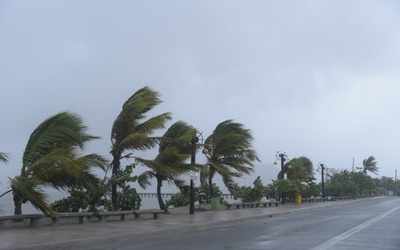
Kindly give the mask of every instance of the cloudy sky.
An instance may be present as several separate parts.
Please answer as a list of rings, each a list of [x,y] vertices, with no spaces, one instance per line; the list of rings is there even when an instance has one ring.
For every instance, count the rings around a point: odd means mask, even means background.
[[[147,85],[160,93],[163,101],[152,113],[172,112],[174,121],[183,120],[193,125],[207,137],[217,124],[227,119],[234,119],[253,131],[255,139],[254,146],[268,172],[278,150],[286,151],[290,158],[304,156],[309,157],[316,166],[320,161],[330,168],[351,169],[353,161],[357,167],[362,165],[362,160],[372,155],[377,158],[380,176],[393,176],[398,164],[398,143],[400,139],[400,73],[400,2],[387,0],[375,1],[364,0],[320,1],[130,1],[31,1],[5,0],[0,2],[0,115],[0,151],[10,154],[10,164],[1,166],[0,180],[5,186],[8,177],[16,176],[20,170],[23,151],[29,136],[39,123],[50,116],[62,111],[69,110],[82,116],[92,133],[104,138],[89,145],[88,151],[99,153],[109,157],[111,125],[121,109],[122,104],[137,90]],[[205,161],[200,154],[197,161]]]

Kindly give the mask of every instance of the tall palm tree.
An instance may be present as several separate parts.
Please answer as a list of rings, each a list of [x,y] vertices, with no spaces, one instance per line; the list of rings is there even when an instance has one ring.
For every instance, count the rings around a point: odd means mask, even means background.
[[[128,150],[133,151],[137,150],[141,151],[151,149],[156,146],[160,138],[151,136],[154,132],[156,130],[164,128],[165,123],[171,119],[170,113],[165,113],[154,116],[147,120],[145,120],[147,113],[160,103],[159,93],[146,86],[134,93],[123,105],[122,110],[114,122],[112,129],[111,136],[112,147],[111,152],[113,159],[111,165],[113,175],[117,174],[121,167],[121,158],[128,157],[133,153],[130,153],[124,156],[122,154]],[[112,202],[115,209],[118,209],[117,188],[117,184],[112,182]]]
[[[46,201],[47,197],[43,189],[48,187],[61,190],[79,185],[83,185],[88,188],[93,187],[98,182],[98,178],[91,172],[91,167],[98,167],[104,169],[106,165],[106,160],[97,154],[81,155],[79,150],[83,150],[86,142],[100,138],[90,135],[86,132],[87,128],[84,124],[82,119],[78,115],[67,112],[61,112],[47,119],[43,122],[34,130],[29,139],[23,154],[21,173],[17,176],[10,179],[11,185],[11,189],[2,195],[12,191],[15,208],[15,214],[22,214],[22,204],[28,201],[35,207],[44,213],[55,215],[55,213],[48,205]]]
[[[379,174],[377,172],[379,171],[379,167],[377,167],[377,162],[374,156],[371,156],[366,159],[363,160],[363,173],[366,175],[368,171],[375,174]]]
[[[139,176],[138,181],[139,185],[144,188],[150,184],[150,179],[154,177],[157,181],[157,196],[160,209],[167,211],[167,208],[162,198],[161,191],[162,185],[164,181],[168,181],[169,183],[177,185],[179,187],[183,187],[184,181],[178,178],[183,174],[187,174],[197,169],[195,165],[184,163],[191,157],[192,151],[191,139],[195,137],[196,131],[193,127],[182,121],[178,121],[169,128],[164,135],[160,143],[158,156],[153,160],[145,160],[137,157],[137,161],[151,170],[146,171]]]
[[[201,179],[202,185],[207,185],[209,188],[211,197],[214,197],[214,193],[212,180],[215,174],[220,174],[225,185],[232,194],[236,193],[235,186],[234,177],[240,177],[244,174],[249,174],[253,172],[253,161],[260,161],[255,150],[253,149],[252,144],[254,139],[250,130],[244,128],[242,124],[234,122],[233,120],[226,120],[218,125],[210,136],[205,140],[203,153],[207,156],[208,162],[206,166],[202,168],[200,177]]]

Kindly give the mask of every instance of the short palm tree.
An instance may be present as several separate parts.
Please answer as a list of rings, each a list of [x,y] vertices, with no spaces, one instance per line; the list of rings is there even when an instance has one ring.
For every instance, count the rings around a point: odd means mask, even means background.
[[[113,159],[111,164],[112,174],[116,175],[121,167],[121,158],[128,157],[133,153],[130,153],[124,156],[122,154],[128,150],[133,151],[137,150],[141,151],[151,149],[155,147],[160,138],[152,136],[155,130],[164,128],[166,122],[172,118],[169,112],[154,116],[147,120],[145,120],[147,113],[160,103],[159,93],[146,86],[134,93],[124,104],[120,113],[114,122],[112,129],[111,136],[112,147],[111,152]],[[117,188],[117,183],[112,183],[112,201],[114,209],[118,209]]]
[[[379,171],[379,167],[377,167],[377,162],[374,156],[371,156],[366,159],[363,160],[363,172],[366,176],[367,172],[370,172],[375,174],[379,174],[377,172]]]
[[[162,198],[161,190],[163,182],[167,180],[170,184],[174,184],[181,188],[185,182],[178,178],[183,174],[187,174],[197,169],[195,165],[184,163],[192,156],[192,147],[191,140],[196,136],[196,131],[193,127],[182,121],[178,121],[169,128],[164,135],[160,143],[158,156],[153,160],[145,160],[137,157],[137,161],[150,169],[141,174],[138,179],[138,182],[143,189],[150,184],[150,178],[155,178],[157,181],[157,196],[160,209],[167,211],[167,208]]]
[[[302,157],[291,159],[284,167],[284,169],[287,174],[287,179],[292,180],[297,180],[301,182],[310,182],[314,180],[315,178],[314,179],[313,165],[310,159],[304,156],[300,156]]]
[[[98,167],[104,169],[106,165],[106,160],[97,154],[83,155],[79,154],[84,147],[86,142],[99,138],[86,133],[87,128],[80,117],[75,114],[67,112],[62,112],[47,119],[43,122],[34,130],[29,139],[23,154],[21,174],[11,179],[11,189],[2,195],[12,191],[15,208],[15,214],[22,214],[22,204],[29,201],[36,208],[47,214],[55,215],[55,213],[48,205],[46,201],[46,195],[43,189],[48,187],[60,190],[81,185],[88,188],[93,187],[97,184],[99,180],[91,171],[91,167]]]
[[[250,130],[244,128],[242,124],[234,122],[233,120],[226,120],[218,125],[210,136],[205,140],[203,152],[206,156],[208,160],[206,166],[202,168],[200,177],[202,184],[209,187],[211,197],[214,197],[213,183],[212,182],[213,178],[217,173],[221,176],[225,185],[232,194],[236,193],[235,186],[234,177],[240,177],[244,174],[249,174],[253,172],[253,161],[260,161],[255,150],[253,149],[252,144],[254,139]]]

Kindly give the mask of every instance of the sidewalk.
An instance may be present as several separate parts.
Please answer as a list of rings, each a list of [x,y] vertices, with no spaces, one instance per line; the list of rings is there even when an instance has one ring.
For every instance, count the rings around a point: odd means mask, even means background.
[[[189,214],[189,208],[178,208],[170,210],[171,214],[162,214],[158,220],[146,219],[105,222],[100,223],[96,222],[81,224],[75,223],[71,224],[49,225],[45,225],[34,228],[24,228],[6,229],[0,230],[0,249],[70,249],[88,246],[101,246],[101,243],[130,237],[145,236],[174,233],[191,230],[218,226],[245,221],[261,219],[265,219],[287,213],[297,212],[308,209],[315,209],[327,206],[341,205],[361,201],[365,199],[359,199],[355,200],[349,200],[329,202],[305,203],[300,205],[292,204],[279,205],[278,207],[265,207],[226,210],[225,206],[221,206],[221,210],[215,211],[208,210],[200,212],[196,210],[195,214]]]

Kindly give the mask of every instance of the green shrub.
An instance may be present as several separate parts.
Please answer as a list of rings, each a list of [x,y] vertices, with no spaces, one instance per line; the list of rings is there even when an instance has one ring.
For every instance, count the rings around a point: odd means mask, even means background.
[[[137,177],[135,176],[131,176],[135,165],[129,165],[123,170],[119,170],[119,172],[107,181],[100,182],[97,187],[90,190],[80,187],[73,188],[69,191],[70,195],[67,197],[60,200],[56,201],[50,205],[56,212],[77,212],[81,210],[90,211],[94,211],[103,210],[107,211],[120,210],[136,210],[140,208],[141,204],[141,199],[135,188],[131,188],[128,183],[136,181]],[[117,183],[121,190],[118,194],[118,201],[119,207],[115,210],[110,199],[107,195],[111,192],[111,187],[112,183]]]
[[[173,195],[172,195],[170,200],[166,200],[166,205],[167,207],[171,206],[176,207],[186,206],[189,205],[190,201],[190,199],[189,195],[185,194],[181,192],[180,192]]]
[[[261,180],[260,176],[258,176],[253,183],[254,187],[248,186],[237,187],[237,194],[235,195],[235,199],[239,198],[243,202],[259,202],[262,198],[266,196],[267,189],[266,188],[263,184]]]
[[[166,201],[167,208],[169,206],[177,207],[186,206],[190,204],[190,186],[186,186],[181,189],[182,191],[171,196],[171,199]],[[209,195],[208,188],[204,188],[201,186],[199,187],[195,187],[195,202],[197,202],[200,204],[210,204],[211,202],[211,196]],[[220,198],[220,203],[224,202],[223,198],[222,193],[216,185],[214,183],[214,193],[218,195]]]

